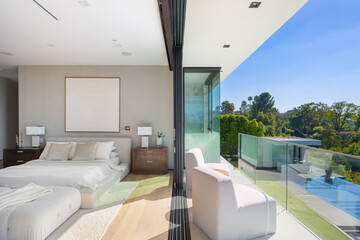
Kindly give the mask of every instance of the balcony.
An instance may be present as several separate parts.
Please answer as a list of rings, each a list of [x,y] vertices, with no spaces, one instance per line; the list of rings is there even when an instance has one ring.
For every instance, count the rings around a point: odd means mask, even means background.
[[[238,169],[243,182],[249,181],[255,185],[274,198],[280,206],[288,214],[294,217],[315,235],[322,239],[360,239],[360,188],[359,184],[360,157],[323,150],[315,148],[241,134],[239,134],[238,158]]]

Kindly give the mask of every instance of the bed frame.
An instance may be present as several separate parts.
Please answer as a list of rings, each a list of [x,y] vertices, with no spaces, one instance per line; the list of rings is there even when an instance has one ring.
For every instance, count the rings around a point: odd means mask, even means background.
[[[59,142],[97,142],[114,141],[114,145],[118,154],[122,165],[126,166],[126,171],[122,172],[116,172],[106,178],[102,181],[103,185],[95,190],[91,190],[90,188],[80,188],[79,190],[81,194],[81,208],[95,208],[101,196],[114,184],[120,181],[130,172],[131,166],[131,161],[132,139],[129,137],[100,137],[102,138],[94,137],[90,138],[72,137],[60,137],[58,138],[47,138],[46,141]]]

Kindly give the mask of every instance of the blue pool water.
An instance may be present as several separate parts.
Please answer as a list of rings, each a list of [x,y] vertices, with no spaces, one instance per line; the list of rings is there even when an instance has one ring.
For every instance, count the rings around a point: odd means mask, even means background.
[[[312,178],[305,184],[300,186],[310,193],[329,203],[337,208],[342,210],[356,218],[360,220],[360,185],[355,184],[338,178],[333,178],[331,183],[325,182],[325,177],[318,178]]]

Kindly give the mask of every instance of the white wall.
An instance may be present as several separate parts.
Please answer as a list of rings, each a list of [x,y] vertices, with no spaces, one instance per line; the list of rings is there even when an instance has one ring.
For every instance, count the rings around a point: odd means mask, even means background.
[[[3,159],[3,148],[16,146],[15,136],[18,131],[18,83],[15,81],[3,78],[0,77],[0,160]]]
[[[133,146],[138,148],[141,144],[141,138],[137,134],[137,126],[153,126],[153,134],[150,138],[150,146],[156,146],[156,135],[157,131],[161,131],[165,134],[164,145],[168,147],[169,151],[169,168],[173,168],[173,87],[172,74],[166,66],[19,66],[19,131],[25,133],[25,127],[29,125],[44,125],[46,128],[46,137],[68,137],[81,136],[86,137],[93,136],[97,137],[104,136],[131,136],[133,140]],[[64,84],[66,76],[79,77],[120,77],[121,81],[121,112],[120,117],[121,127],[130,126],[130,131],[121,130],[120,134],[116,133],[65,133],[64,128],[65,97]],[[24,145],[31,145],[31,140],[30,136],[26,136],[24,140]]]

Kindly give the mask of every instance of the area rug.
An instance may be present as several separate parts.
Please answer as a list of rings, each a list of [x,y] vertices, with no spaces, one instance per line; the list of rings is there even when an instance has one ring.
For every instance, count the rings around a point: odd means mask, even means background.
[[[53,240],[57,239],[62,240],[99,240],[105,232],[125,201],[138,185],[138,182],[120,182],[113,185],[100,199],[95,209],[80,209],[47,238],[49,240]]]

